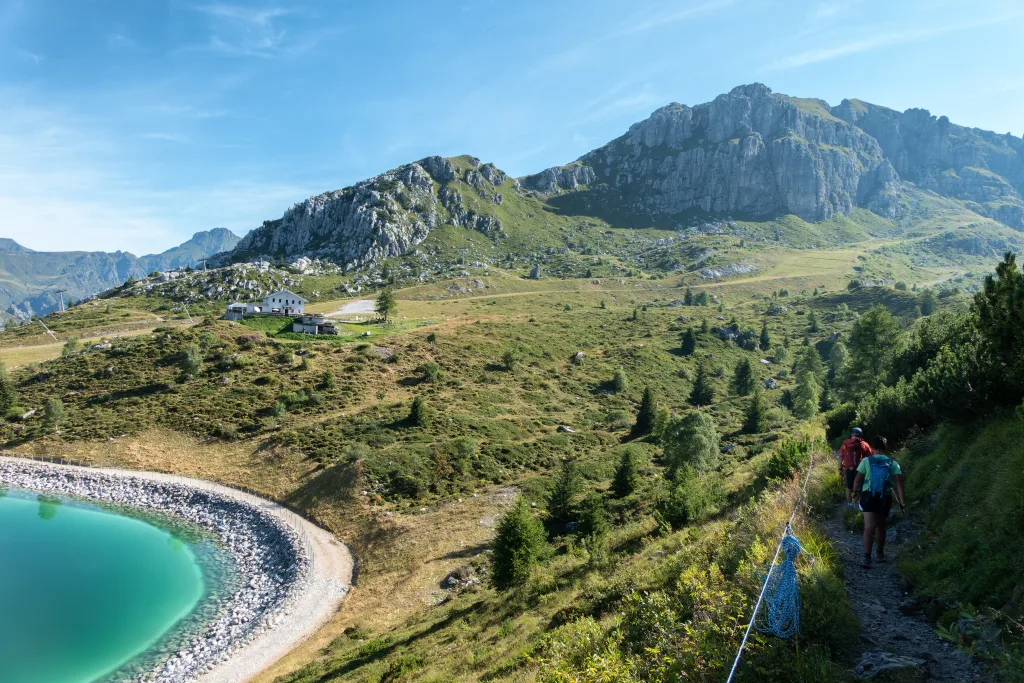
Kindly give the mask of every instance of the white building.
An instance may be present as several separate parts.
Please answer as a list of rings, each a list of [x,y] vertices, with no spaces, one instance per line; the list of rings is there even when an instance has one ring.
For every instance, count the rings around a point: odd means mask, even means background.
[[[304,314],[304,309],[305,299],[289,290],[285,289],[267,295],[264,299],[261,311],[257,311],[265,314],[295,316],[300,316]]]
[[[229,320],[239,320],[245,315],[252,315],[256,314],[298,317],[304,315],[304,305],[307,301],[302,297],[289,290],[280,290],[267,295],[261,304],[252,302],[236,302],[229,304],[226,308],[225,318]]]
[[[337,334],[337,330],[334,324],[326,320],[323,315],[317,314],[305,314],[293,322],[292,327],[292,332],[316,335],[333,335]]]

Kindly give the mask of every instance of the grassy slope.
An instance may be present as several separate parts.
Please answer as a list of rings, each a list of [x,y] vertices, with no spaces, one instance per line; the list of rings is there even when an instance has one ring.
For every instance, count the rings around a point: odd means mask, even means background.
[[[1019,619],[1024,615],[1024,548],[1018,540],[1024,523],[1024,425],[1016,415],[1000,415],[980,424],[946,425],[912,443],[901,457],[907,472],[908,497],[919,504],[915,507],[927,516],[929,539],[934,540],[903,559],[901,566],[922,596],[941,600],[947,604],[954,602],[971,603],[979,607],[1004,608],[1010,616]]]

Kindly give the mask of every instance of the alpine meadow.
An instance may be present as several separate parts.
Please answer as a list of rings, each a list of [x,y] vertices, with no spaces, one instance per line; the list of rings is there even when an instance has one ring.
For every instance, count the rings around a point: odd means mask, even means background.
[[[55,506],[57,517],[86,503],[143,520],[187,542],[216,597],[103,675],[82,681],[637,683],[696,681],[1024,681],[1024,360],[1024,138],[977,128],[922,109],[790,96],[753,82],[699,104],[665,103],[617,137],[567,163],[513,178],[498,159],[431,155],[280,208],[244,234],[217,227],[163,253],[33,251],[8,238],[0,247],[5,327],[0,332],[0,491]],[[870,457],[844,465],[848,440],[862,436]],[[218,4],[203,11],[218,19],[242,10]],[[887,506],[873,515],[866,502],[877,492]],[[253,31],[284,18],[268,9]]]

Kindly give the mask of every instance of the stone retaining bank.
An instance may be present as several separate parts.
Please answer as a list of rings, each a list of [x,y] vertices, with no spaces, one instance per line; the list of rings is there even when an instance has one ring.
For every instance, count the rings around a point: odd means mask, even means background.
[[[183,483],[152,480],[123,473],[111,474],[40,463],[0,459],[0,486],[77,497],[112,505],[151,511],[181,520],[211,533],[234,563],[234,571],[243,579],[232,594],[217,598],[214,614],[181,648],[158,657],[149,671],[132,673],[129,680],[150,683],[185,683],[196,679],[230,658],[238,650],[270,629],[292,606],[311,570],[311,561],[304,538],[271,512],[251,503]]]

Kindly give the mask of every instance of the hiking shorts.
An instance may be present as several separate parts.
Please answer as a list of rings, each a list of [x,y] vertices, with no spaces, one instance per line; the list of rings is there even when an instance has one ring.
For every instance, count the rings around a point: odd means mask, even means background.
[[[892,503],[892,494],[888,493],[880,497],[872,496],[868,493],[862,492],[860,499],[860,509],[864,512],[880,514],[887,517],[891,511]]]
[[[852,491],[857,472],[855,469],[844,469],[845,479],[845,485],[847,489]]]

